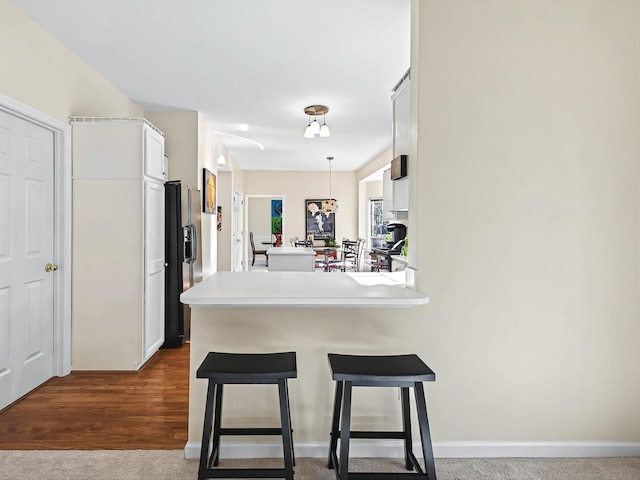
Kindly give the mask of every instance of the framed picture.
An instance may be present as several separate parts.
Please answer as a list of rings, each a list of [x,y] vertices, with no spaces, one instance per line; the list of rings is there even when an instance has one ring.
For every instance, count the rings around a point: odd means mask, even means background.
[[[217,231],[222,231],[222,206],[217,206]]]
[[[313,240],[323,240],[330,237],[335,239],[335,212],[331,212],[327,211],[327,207],[326,200],[313,200],[307,199],[305,202],[305,214],[306,238],[313,234]]]
[[[205,168],[203,170],[203,212],[205,213],[212,214],[216,213],[216,176],[212,172]]]

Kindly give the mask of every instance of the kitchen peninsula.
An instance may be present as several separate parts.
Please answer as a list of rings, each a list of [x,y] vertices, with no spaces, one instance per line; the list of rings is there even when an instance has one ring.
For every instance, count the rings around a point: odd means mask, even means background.
[[[190,305],[192,310],[189,415],[189,441],[185,449],[186,458],[198,458],[206,393],[206,382],[196,379],[195,371],[209,351],[232,352],[261,352],[296,351],[298,359],[298,377],[289,383],[296,456],[314,455],[327,444],[334,388],[328,371],[327,353],[389,354],[402,353],[406,342],[394,334],[396,322],[402,321],[402,310],[424,307],[429,300],[426,294],[405,287],[401,273],[373,273],[365,272],[320,274],[312,272],[217,272],[181,295],[182,302]],[[265,391],[258,393],[261,403],[248,402],[241,385],[234,392],[229,388],[225,414],[230,424],[255,425],[278,425],[277,394],[264,384]],[[241,457],[250,450],[254,456],[267,455],[278,445],[257,442],[250,445],[238,443],[228,447],[237,449],[232,453]]]

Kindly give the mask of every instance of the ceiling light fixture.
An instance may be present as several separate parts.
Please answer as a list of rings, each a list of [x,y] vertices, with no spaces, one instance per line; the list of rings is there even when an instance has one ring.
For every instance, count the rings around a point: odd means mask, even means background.
[[[328,113],[329,109],[328,107],[321,105],[312,105],[305,108],[304,111],[309,117],[309,121],[304,133],[304,138],[314,138],[315,136],[326,137],[330,136],[330,131],[328,126],[326,123],[326,113]],[[323,124],[321,127],[317,119],[317,115],[323,115]],[[315,117],[311,122],[311,116]]]

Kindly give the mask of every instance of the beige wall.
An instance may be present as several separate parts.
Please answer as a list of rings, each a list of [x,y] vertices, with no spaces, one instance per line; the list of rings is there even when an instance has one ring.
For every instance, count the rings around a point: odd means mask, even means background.
[[[268,171],[244,171],[244,195],[271,195],[284,197],[283,204],[284,215],[283,228],[283,238],[286,242],[292,237],[297,236],[302,239],[306,233],[305,216],[305,199],[320,199],[327,198],[329,194],[329,170],[317,172]],[[357,238],[357,232],[358,189],[355,172],[333,171],[332,176],[332,195],[338,200],[339,210],[336,214],[336,237],[339,241],[342,237]]]
[[[215,146],[213,130],[209,126],[201,113],[198,113],[198,167],[197,171],[198,177],[198,185],[202,185],[203,169],[206,168],[217,175],[217,162],[215,156]],[[203,272],[205,278],[209,275],[217,271],[217,214],[203,214],[201,223],[202,227]]]
[[[419,331],[398,330],[398,334],[422,338],[417,348],[438,374],[438,381],[429,388],[435,440],[640,440],[640,376],[634,373],[640,362],[639,230],[640,80],[640,29],[640,2],[583,0],[544,1],[471,0],[448,2],[428,0],[419,3],[419,36],[412,52],[412,94],[419,117],[417,150],[410,155],[419,162],[409,166],[417,184],[409,212],[419,240],[415,255],[420,289],[430,294],[432,304],[422,311]]]
[[[248,197],[245,201],[247,220],[247,233],[253,232],[254,236],[265,237],[267,241],[271,235],[271,201],[276,197]],[[256,249],[262,249],[258,245],[256,245]]]
[[[389,146],[359,169],[356,174],[358,180],[362,180],[372,174],[383,168],[388,168],[393,158],[393,147]]]
[[[58,42],[8,1],[0,1],[0,61],[2,65],[0,69],[0,92],[38,110],[65,122],[72,116],[143,117],[143,111],[107,81]]]
[[[218,170],[217,181],[218,181],[217,196],[217,206],[222,208],[222,226],[220,231],[217,231],[217,271],[231,271],[231,253],[232,215],[232,173],[229,171],[224,171]]]

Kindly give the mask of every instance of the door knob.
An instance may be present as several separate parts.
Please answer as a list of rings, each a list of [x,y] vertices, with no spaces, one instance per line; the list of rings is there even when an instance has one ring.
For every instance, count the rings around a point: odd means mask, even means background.
[[[58,265],[47,263],[45,266],[45,270],[46,272],[50,272],[58,270]]]

